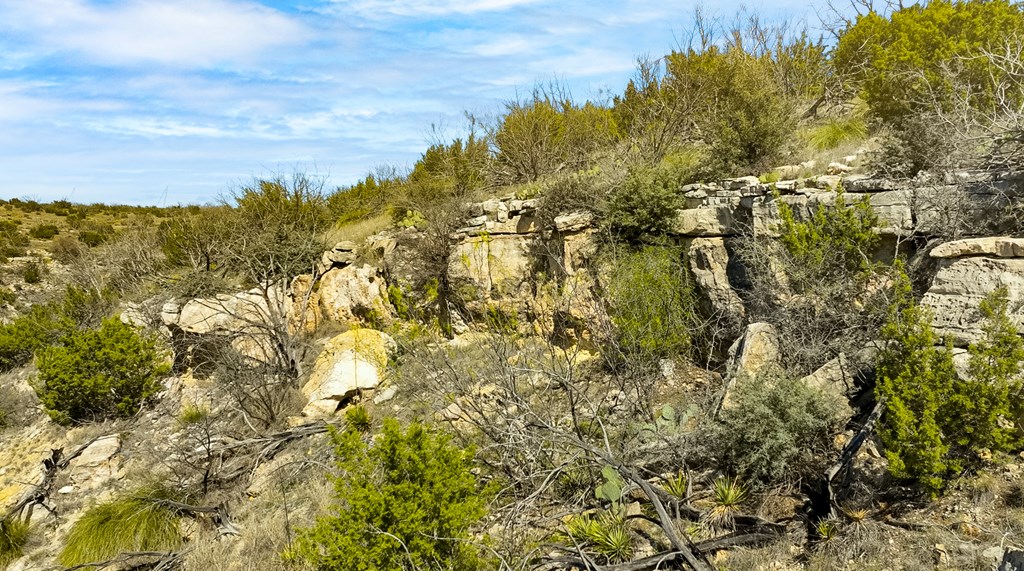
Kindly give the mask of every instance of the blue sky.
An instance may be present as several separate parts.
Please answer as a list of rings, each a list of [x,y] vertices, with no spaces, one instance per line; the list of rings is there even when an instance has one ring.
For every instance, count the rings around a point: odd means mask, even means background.
[[[331,186],[353,183],[377,164],[411,165],[428,145],[432,123],[454,136],[460,133],[463,111],[494,116],[504,101],[528,94],[536,83],[558,79],[568,85],[576,98],[600,98],[622,90],[640,55],[660,56],[672,49],[687,26],[696,3],[647,1],[433,0],[0,0],[0,197],[147,204],[205,203],[250,178],[300,169],[325,176]],[[751,6],[770,17],[818,22],[804,1],[772,0]],[[740,4],[730,1],[706,4],[706,8],[731,16]]]

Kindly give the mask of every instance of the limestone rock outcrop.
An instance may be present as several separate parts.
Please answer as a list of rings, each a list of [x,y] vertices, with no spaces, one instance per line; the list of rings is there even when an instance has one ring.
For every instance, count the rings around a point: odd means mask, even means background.
[[[741,336],[735,341],[729,351],[730,361],[729,370],[732,377],[747,376],[756,376],[758,372],[770,365],[777,364],[780,358],[778,334],[774,326],[768,323],[759,322],[748,325]]]
[[[979,238],[959,240],[943,243],[936,247],[930,252],[930,256],[934,258],[949,259],[973,256],[982,256],[1004,258],[1019,258],[1024,257],[1024,238],[998,237],[983,237]]]
[[[731,330],[736,329],[744,322],[745,309],[742,301],[737,293],[731,286],[728,278],[727,267],[729,260],[729,255],[723,238],[695,238],[690,244],[688,252],[690,268],[706,314],[716,316]]]
[[[388,361],[397,348],[394,340],[385,333],[371,329],[354,329],[341,334],[328,341],[316,360],[309,380],[301,389],[308,401],[302,412],[306,417],[321,418],[332,416],[341,405],[365,391],[376,389],[384,379]]]
[[[982,317],[978,308],[981,301],[991,292],[1001,287],[1006,288],[1012,318],[1018,327],[1024,327],[1024,311],[1020,308],[1024,299],[1024,255],[1024,241],[1013,238],[992,237],[973,240],[963,240],[946,243],[935,248],[931,255],[939,260],[939,268],[928,290],[920,302],[933,311],[933,325],[938,335],[951,335],[955,344],[962,347],[981,338]]]
[[[318,294],[320,309],[324,320],[342,323],[350,323],[369,317],[380,319],[391,315],[392,309],[387,297],[387,285],[377,268],[369,265],[348,265],[340,268],[336,267],[326,272],[320,279]]]
[[[98,438],[86,447],[79,456],[73,459],[69,464],[70,480],[76,491],[88,490],[98,488],[111,479],[117,479],[122,476],[121,469],[120,453],[122,446],[121,438],[117,435],[111,435]]]

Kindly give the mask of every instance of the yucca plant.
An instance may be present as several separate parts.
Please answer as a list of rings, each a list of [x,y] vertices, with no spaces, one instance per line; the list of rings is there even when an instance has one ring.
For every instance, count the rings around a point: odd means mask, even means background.
[[[823,542],[827,542],[833,540],[838,535],[839,527],[838,522],[835,520],[830,518],[819,521],[815,527],[815,530],[819,539]]]
[[[598,533],[599,523],[589,514],[585,513],[577,516],[573,516],[564,523],[567,535],[574,540],[585,543],[590,542],[592,537],[595,537]]]
[[[363,405],[356,405],[345,411],[345,419],[349,426],[359,432],[364,433],[368,431],[372,425],[372,420],[370,414]]]
[[[599,526],[598,535],[594,538],[593,547],[595,551],[606,558],[610,563],[614,563],[627,561],[632,557],[633,551],[633,542],[632,537],[628,529],[625,525]]]
[[[732,526],[734,516],[739,512],[741,504],[749,498],[749,488],[737,478],[726,478],[722,477],[715,480],[712,487],[714,506],[706,518],[709,525],[723,528]]]
[[[164,488],[153,486],[91,508],[71,528],[58,560],[61,565],[68,567],[109,559],[124,551],[170,551],[179,547],[182,540],[179,529],[180,514],[161,501],[177,499],[174,493]]]
[[[19,558],[23,555],[23,548],[27,541],[29,532],[29,527],[27,523],[17,519],[5,519],[0,521],[0,568],[4,568],[13,561]]]
[[[574,516],[565,523],[566,532],[573,541],[590,549],[597,554],[602,556],[610,563],[622,562],[630,559],[633,554],[633,538],[626,521],[625,514],[615,509],[602,512],[595,517],[589,514]]]
[[[671,495],[681,500],[686,498],[687,494],[688,480],[686,474],[683,470],[679,470],[677,473],[665,479],[665,490]]]
[[[861,522],[867,518],[869,511],[863,508],[857,509],[846,507],[842,507],[841,510],[842,514],[851,521],[855,523]]]

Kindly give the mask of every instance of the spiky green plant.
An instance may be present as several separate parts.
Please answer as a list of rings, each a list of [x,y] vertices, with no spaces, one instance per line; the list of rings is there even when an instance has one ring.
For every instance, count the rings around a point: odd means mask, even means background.
[[[840,512],[853,523],[859,523],[865,520],[869,514],[869,510],[862,508],[855,508],[843,507]]]
[[[613,509],[599,513],[596,517],[589,514],[583,514],[571,518],[565,524],[566,533],[575,542],[587,547],[611,563],[627,561],[632,557],[634,551],[633,546],[633,539],[622,511]]]
[[[369,413],[363,405],[356,405],[345,411],[345,417],[346,421],[350,427],[359,432],[364,433],[368,431],[372,425],[372,419]]]
[[[818,538],[823,542],[827,542],[836,538],[838,534],[839,528],[838,522],[833,519],[825,519],[818,522],[815,528]]]
[[[176,499],[170,490],[154,486],[121,497],[90,509],[75,523],[68,535],[65,545],[58,558],[60,564],[68,567],[109,559],[124,551],[171,551],[179,547],[182,540],[179,529],[180,514],[161,501]]]
[[[728,478],[722,477],[715,480],[712,487],[714,506],[707,516],[707,523],[713,527],[728,527],[732,525],[734,516],[739,512],[741,506],[749,497],[749,488],[737,478]]]
[[[602,526],[599,529],[599,535],[594,538],[593,545],[595,551],[606,558],[609,562],[614,563],[627,561],[632,557],[633,551],[633,539],[625,525],[616,524],[608,527]]]
[[[189,404],[183,408],[178,418],[179,423],[183,425],[197,424],[203,421],[210,413],[209,409],[205,406],[193,404]]]
[[[27,523],[17,519],[6,520],[0,520],[0,568],[5,568],[10,563],[23,555],[23,548],[27,541],[29,533],[29,527]]]
[[[677,473],[665,479],[665,490],[671,495],[679,499],[685,499],[687,495],[688,480],[686,474],[683,470],[679,470]]]

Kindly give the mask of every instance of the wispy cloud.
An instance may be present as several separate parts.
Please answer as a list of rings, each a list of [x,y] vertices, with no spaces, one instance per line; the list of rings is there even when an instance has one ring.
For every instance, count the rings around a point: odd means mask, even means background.
[[[273,48],[298,44],[309,39],[310,34],[301,23],[284,14],[256,3],[225,0],[135,0],[117,3],[91,3],[84,0],[34,0],[30,3],[15,0],[0,3],[0,32],[31,35],[42,48],[106,65],[122,65],[154,63],[181,67],[210,66],[235,61],[249,61]]]
[[[333,0],[336,5],[363,15],[372,16],[392,15],[397,16],[442,16],[455,14],[464,15],[484,12],[501,11],[535,2],[539,0],[406,0]]]

